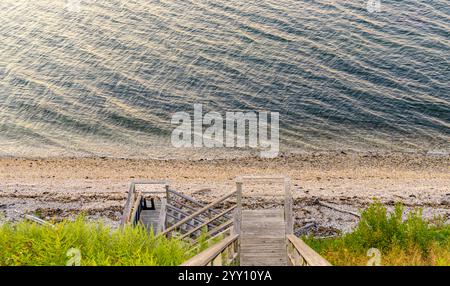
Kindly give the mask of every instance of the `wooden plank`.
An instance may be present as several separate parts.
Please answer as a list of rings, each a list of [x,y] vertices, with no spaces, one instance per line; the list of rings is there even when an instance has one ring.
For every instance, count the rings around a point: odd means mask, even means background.
[[[137,185],[165,185],[166,189],[169,185],[169,182],[167,181],[159,180],[161,181],[134,181],[133,183],[136,190]],[[165,190],[152,190],[150,191],[142,191],[140,192],[144,195],[149,194],[165,194]]]
[[[190,220],[194,219],[195,218],[209,209],[221,203],[236,194],[236,192],[233,192],[229,194],[224,196],[217,200],[209,204],[195,212],[191,215],[190,216],[183,219],[181,221],[167,229],[162,233],[160,234],[165,235],[166,235],[175,230]]]
[[[158,226],[160,218],[161,210],[162,203],[159,201],[155,201],[154,204],[155,209],[150,209],[146,210],[146,209],[141,210],[140,216],[139,217],[139,221],[145,226],[147,230],[152,231],[156,234],[158,231]]]
[[[185,208],[193,212],[197,210],[197,209],[186,204],[172,198],[171,201],[171,205],[177,204],[179,207],[180,205],[180,209],[184,207]]]
[[[186,200],[192,203],[197,205],[197,206],[201,207],[205,206],[203,204],[195,200],[190,197],[180,193],[174,190],[170,189],[168,189],[168,192],[173,194]]]
[[[240,234],[241,232],[241,227],[242,207],[242,184],[241,182],[237,182],[236,185],[237,203],[237,207],[234,214],[233,219],[233,233],[236,234]]]
[[[206,235],[207,237],[212,235],[225,228],[226,228],[230,227],[233,223],[232,221],[228,221],[224,223],[213,229],[209,231],[208,232]]]
[[[230,245],[236,241],[238,239],[239,235],[233,235],[231,236],[226,238],[197,255],[192,258],[181,265],[182,266],[205,266],[212,262],[212,261]]]
[[[204,207],[204,204],[199,202],[188,196],[171,189],[169,189],[168,192],[173,194],[196,205],[199,207]],[[192,210],[195,211],[196,209],[180,202],[175,200],[173,200],[179,204]],[[213,209],[209,210],[214,214],[218,214],[219,212]]]
[[[131,210],[134,199],[135,187],[134,183],[131,183],[128,194],[126,203],[124,209],[122,217],[121,224],[122,226],[128,223],[129,218],[131,214]]]
[[[192,215],[172,205],[168,204],[169,205],[166,205],[168,211],[166,215],[174,219],[175,223],[173,224],[175,224],[181,220],[181,215],[185,217]],[[194,227],[199,224],[201,224],[205,221],[204,220],[198,217],[195,218],[194,217],[190,223],[188,223],[188,224]],[[175,215],[170,213],[169,210],[171,210],[177,213],[180,217],[175,216]]]
[[[170,191],[169,193],[170,188],[169,185],[167,185],[165,186],[166,198],[166,204],[169,205],[171,204],[170,197]]]
[[[206,240],[206,243],[208,243],[217,238],[221,235],[227,236],[227,232],[229,236],[230,234],[231,236],[230,230],[231,232],[231,227],[229,227],[224,230],[220,232],[219,232],[213,236],[212,236]]]
[[[233,219],[233,225],[232,234],[236,234],[240,236],[241,235],[242,217],[242,182],[236,182],[236,193],[237,197],[236,199],[237,207],[234,214]],[[239,238],[237,242],[236,248],[237,256],[238,261],[240,261],[241,247],[241,238]]]
[[[166,226],[167,210],[167,202],[165,198],[161,199],[161,205],[159,213],[158,224],[157,230],[156,233],[159,233],[165,230]]]
[[[186,217],[191,215],[193,213],[189,213],[182,210],[172,205],[168,205],[169,208],[185,216]],[[199,224],[203,224],[205,222],[205,218],[199,216],[195,218],[192,220]],[[209,223],[209,227],[213,227],[219,225],[220,223],[216,221],[213,221]],[[172,200],[172,203],[177,202],[174,200]],[[194,209],[193,209],[194,211],[196,210]]]
[[[242,225],[240,243],[241,250],[240,257],[240,262],[242,266],[260,266],[271,265],[278,266],[287,265],[287,260],[285,238],[285,230],[284,209],[270,209],[268,210],[248,210],[242,211]]]
[[[285,197],[285,207],[284,205],[285,211],[285,231],[286,235],[291,234],[293,234],[294,228],[294,219],[293,210],[292,193],[290,187],[290,181],[287,177],[284,181]]]
[[[131,210],[131,216],[128,222],[129,223],[133,223],[135,219],[138,214],[137,213],[139,209],[139,206],[141,202],[142,196],[140,192],[136,194],[136,199],[133,206]]]
[[[357,213],[347,210],[342,209],[329,204],[324,202],[318,201],[318,204],[325,207],[335,210],[340,212],[349,214],[359,218],[361,217],[361,215]]]
[[[167,217],[170,217],[177,221],[179,221],[179,218],[174,215],[170,213],[166,213]],[[183,224],[190,226],[191,227],[195,227],[197,226],[190,221],[188,221]]]
[[[287,239],[289,243],[291,243],[297,252],[299,253],[309,266],[331,266],[331,264],[311,248],[299,238],[294,235],[287,235]]]
[[[191,215],[191,213],[188,213],[170,204],[167,204],[167,208],[172,210],[183,215],[183,216],[187,217]],[[198,221],[198,222],[202,223],[205,221],[202,219],[198,218],[194,218],[194,220]]]
[[[214,221],[222,217],[236,208],[237,207],[236,205],[229,208],[222,212],[210,219],[201,224],[190,231],[182,236],[181,239],[182,239],[189,236],[193,233],[212,223]]]

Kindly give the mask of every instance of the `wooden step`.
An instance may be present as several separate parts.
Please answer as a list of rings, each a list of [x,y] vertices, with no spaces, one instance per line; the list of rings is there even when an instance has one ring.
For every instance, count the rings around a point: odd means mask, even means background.
[[[285,236],[285,226],[284,213],[283,209],[272,209],[268,210],[242,210],[241,237],[241,244],[240,265],[245,266],[278,266],[287,265],[286,245]]]
[[[140,216],[140,221],[149,231],[152,230],[156,233],[158,226],[160,213],[161,209],[161,205],[160,201],[155,201],[155,209],[153,210],[142,210]],[[148,203],[148,207],[152,204]]]

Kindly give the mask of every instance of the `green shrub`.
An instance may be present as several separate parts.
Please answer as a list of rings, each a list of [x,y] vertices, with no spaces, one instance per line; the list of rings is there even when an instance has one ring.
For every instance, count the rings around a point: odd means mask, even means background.
[[[334,264],[339,265],[364,264],[368,261],[367,252],[369,248],[376,248],[380,250],[385,260],[385,264],[418,265],[442,265],[449,261],[450,253],[450,226],[444,224],[442,219],[436,219],[434,224],[423,219],[421,209],[411,210],[403,220],[404,209],[402,205],[397,204],[392,213],[388,214],[386,208],[379,202],[375,202],[362,212],[361,219],[354,231],[339,238],[323,239],[305,238],[306,242],[313,248]]]
[[[25,221],[14,224],[7,223],[0,226],[0,265],[65,265],[69,259],[68,250],[72,248],[79,249],[81,254],[81,265],[179,265],[194,254],[187,251],[187,245],[182,241],[175,239],[168,239],[164,237],[156,237],[140,226],[114,230],[104,224],[89,222],[81,217],[75,221],[64,221],[55,225],[55,227],[44,226]]]

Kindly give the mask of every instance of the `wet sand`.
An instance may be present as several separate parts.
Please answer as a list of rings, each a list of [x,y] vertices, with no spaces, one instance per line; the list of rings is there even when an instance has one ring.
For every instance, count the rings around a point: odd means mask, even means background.
[[[48,158],[44,159],[0,158],[0,220],[16,220],[20,218],[16,212],[36,214],[47,219],[73,218],[83,212],[91,218],[101,218],[114,225],[118,223],[130,182],[134,180],[155,180],[168,179],[175,190],[191,195],[202,201],[207,202],[235,189],[235,177],[241,175],[287,175],[291,177],[297,220],[297,228],[300,232],[324,235],[350,230],[358,221],[357,217],[320,206],[317,201],[325,202],[356,213],[376,198],[391,208],[396,202],[401,202],[409,208],[422,207],[426,218],[441,215],[450,219],[450,155],[440,155],[390,153],[317,152],[285,155],[275,159],[246,158],[217,160],[147,160],[96,158]],[[262,208],[271,207],[281,201],[282,189],[274,184],[269,185],[247,184],[244,190],[246,208]]]

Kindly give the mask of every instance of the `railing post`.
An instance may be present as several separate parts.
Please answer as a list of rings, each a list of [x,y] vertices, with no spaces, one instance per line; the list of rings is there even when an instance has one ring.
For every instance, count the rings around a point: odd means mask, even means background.
[[[167,184],[165,185],[166,195],[166,200],[167,204],[170,204],[170,197],[169,199],[170,194],[169,189],[169,185]]]
[[[158,223],[157,233],[163,232],[166,228],[167,212],[167,208],[166,203],[167,205],[167,200],[164,198],[162,198],[161,201],[161,207],[159,216]]]
[[[128,223],[130,218],[131,214],[130,212],[134,202],[135,184],[136,183],[132,182],[128,193],[127,199],[122,217],[121,225],[123,226]]]
[[[240,261],[241,243],[241,233],[242,211],[242,187],[243,183],[241,178],[238,178],[236,182],[236,199],[237,207],[234,214],[234,220],[232,232],[233,235],[239,235],[238,239],[237,240],[236,250],[237,254],[237,261]]]
[[[290,179],[286,177],[284,180],[285,198],[285,219],[286,235],[293,234],[294,230],[294,226],[293,207],[293,202],[292,193],[290,187]]]
[[[233,234],[240,234],[241,232],[241,226],[242,206],[242,180],[241,182],[239,178],[236,184],[236,199],[237,207],[235,211],[234,217]]]

